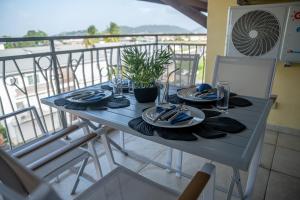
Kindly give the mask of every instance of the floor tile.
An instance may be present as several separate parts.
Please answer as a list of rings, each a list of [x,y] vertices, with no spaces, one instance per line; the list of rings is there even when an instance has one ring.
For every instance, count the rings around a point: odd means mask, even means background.
[[[155,166],[151,164],[150,164],[142,170],[141,169],[140,174],[160,184],[170,188],[179,192],[182,192],[189,182],[190,180],[186,178],[183,177],[179,178],[175,176],[175,173],[170,173],[165,170]]]
[[[300,178],[300,152],[291,150],[286,148],[278,147],[276,149],[274,158],[272,168],[273,169],[280,172],[293,176],[298,177]]]
[[[266,130],[264,141],[264,143],[275,145],[277,141],[278,133],[274,131],[268,130]]]
[[[267,188],[268,180],[270,172],[270,171],[263,168],[259,168],[258,171],[256,178],[256,180],[253,193],[252,199],[255,200],[264,200],[265,193]]]
[[[141,155],[146,157],[152,159],[155,157],[166,148],[166,147],[157,143],[151,142],[151,141],[140,138],[136,138],[138,139],[131,140],[126,143],[125,148],[126,150],[130,150]]]
[[[217,190],[215,190],[215,200],[226,200],[227,198],[227,193]],[[231,200],[237,200],[240,198],[235,197],[232,197]]]
[[[268,200],[299,200],[300,198],[300,179],[272,171],[270,177],[265,199]]]
[[[141,169],[144,165],[144,163],[140,162],[129,157],[124,155],[121,153],[117,151],[113,150],[114,158],[117,163],[133,171],[137,171]],[[108,174],[111,170],[109,163],[106,157],[106,155],[104,155],[99,158],[102,171],[104,175]],[[92,174],[95,173],[95,169],[93,164],[92,162],[87,166],[87,170],[86,170],[88,174]]]
[[[279,134],[278,139],[278,144],[276,145],[283,147],[298,151],[300,151],[300,136],[291,135],[287,134]]]
[[[216,184],[217,186],[222,188],[222,190],[228,191],[231,180],[232,174],[232,168],[229,167],[218,163],[215,163],[216,167]],[[259,199],[263,199],[264,193],[267,186],[267,182],[269,174],[269,170],[259,167],[257,173],[255,185],[253,193],[253,198]],[[247,177],[248,173],[243,171],[240,171],[241,180],[243,188],[244,191],[245,189],[246,184],[247,180]],[[235,194],[239,194],[237,192],[236,186],[234,189]]]
[[[74,183],[76,176],[76,175],[72,173],[69,173],[65,175],[67,176],[61,175],[60,177],[60,181],[58,182],[54,182],[51,184],[52,186],[62,199],[66,200],[70,200],[74,198],[87,189],[91,184],[91,183],[84,181],[80,181],[75,195],[71,195],[70,193]]]
[[[267,144],[263,144],[263,147],[261,161],[261,165],[263,168],[270,169],[272,164],[273,157],[275,152],[275,146],[273,145]]]
[[[207,159],[206,159],[196,156],[186,153],[183,153],[182,168],[182,172],[192,176],[201,169],[205,162],[207,162]],[[159,156],[157,156],[154,160],[162,164],[166,164],[168,148],[164,148],[166,149],[162,151]],[[179,152],[178,150],[173,150],[173,158],[172,167],[175,168],[176,168],[177,160]]]

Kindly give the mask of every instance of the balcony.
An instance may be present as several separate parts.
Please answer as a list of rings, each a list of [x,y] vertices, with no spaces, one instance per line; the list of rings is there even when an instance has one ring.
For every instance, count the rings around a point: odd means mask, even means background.
[[[75,123],[79,120],[77,116],[62,112],[41,103],[40,99],[51,96],[105,82],[111,79],[110,69],[121,65],[121,58],[122,52],[126,47],[135,46],[150,53],[156,49],[167,49],[175,54],[200,55],[196,83],[205,82],[204,75],[206,63],[206,36],[197,34],[160,34],[158,35],[83,36],[32,38],[6,38],[6,42],[13,42],[22,40],[45,41],[47,45],[34,48],[14,49],[10,51],[0,51],[0,89],[1,93],[0,108],[3,114],[27,107],[33,106],[37,108],[39,116],[48,132],[53,132]],[[256,179],[253,199],[296,199],[299,195],[299,151],[300,137],[286,134],[279,131],[267,130],[263,146],[262,158]],[[141,159],[133,158],[124,155],[114,148],[113,152],[116,162],[154,181],[178,191],[182,191],[190,180],[184,177],[179,178],[154,164],[148,163]],[[41,136],[41,130],[38,129],[37,122],[31,113],[2,122],[7,134],[1,141],[2,148],[12,149]],[[125,148],[136,153],[140,153],[159,164],[164,164],[168,151],[168,147],[125,133]],[[56,179],[50,182],[64,199],[72,199],[89,187],[91,183],[81,182],[76,195],[71,196],[65,190],[71,190],[71,184],[79,167],[79,164],[70,170],[64,172]],[[217,167],[215,199],[225,199],[232,171],[229,167],[221,164],[215,163]],[[183,173],[191,176],[196,173],[207,160],[184,152]],[[122,42],[109,44],[99,43],[92,47],[84,47],[81,42],[86,39],[96,38],[101,41],[106,37],[119,37]],[[96,142],[96,149],[104,175],[110,171],[101,139]],[[87,164],[86,177],[91,178],[95,173],[92,162]],[[114,142],[119,143],[119,133],[115,131],[108,135]],[[243,172],[240,177],[244,183],[247,173]],[[69,137],[76,137],[82,132],[77,132]],[[175,41],[179,35],[184,41]],[[174,157],[178,154],[175,150]]]

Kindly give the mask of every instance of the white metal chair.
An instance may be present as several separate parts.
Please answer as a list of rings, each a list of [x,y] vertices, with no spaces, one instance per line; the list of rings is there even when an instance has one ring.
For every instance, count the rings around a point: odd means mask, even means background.
[[[251,96],[262,98],[269,98],[271,95],[272,85],[275,73],[276,59],[257,58],[241,57],[216,56],[216,58],[212,84],[215,87],[218,81],[228,81],[230,86],[230,90],[240,95]]]
[[[165,72],[162,77],[162,81],[166,81],[169,74],[176,69],[179,69],[169,77],[169,84],[172,85],[180,87],[188,87],[195,84],[197,73],[200,56],[199,54],[174,54],[173,59],[172,57],[173,62],[168,66]]]
[[[275,73],[276,59],[254,58],[243,57],[239,57],[217,56],[216,58],[212,84],[215,88],[218,81],[228,81],[230,85],[230,90],[240,95],[250,96],[262,98],[270,98],[271,96],[272,85]],[[177,172],[176,175],[181,177],[182,163],[182,159],[183,153],[179,152],[177,159],[176,168]],[[168,164],[170,167],[172,160],[170,151],[168,154],[169,159]]]
[[[81,162],[82,162],[81,166],[78,171],[78,174],[73,187],[71,193],[75,193],[77,187],[81,176],[83,175],[84,170],[89,158],[92,157],[97,171],[98,178],[102,177],[101,167],[92,142],[97,135],[96,133],[90,133],[86,124],[82,122],[70,126],[60,131],[53,133],[47,133],[45,130],[35,107],[29,107],[12,113],[1,116],[0,120],[6,120],[7,118],[16,116],[25,112],[32,112],[35,119],[42,133],[42,136],[11,150],[8,153],[29,169],[33,171],[36,175],[46,181],[52,180],[64,171],[72,167]],[[85,135],[71,141],[63,140],[64,137],[82,128]],[[79,146],[88,144],[88,150]]]
[[[193,85],[195,85],[198,67],[200,57],[199,54],[175,54],[173,57],[173,64],[172,64],[167,68],[166,72],[163,76],[163,80],[167,79],[166,77],[168,76],[170,72],[174,71],[175,69],[179,69],[172,74],[169,79],[169,85],[171,85],[181,87],[189,87]],[[182,160],[183,152],[179,150],[178,154],[176,168],[176,175],[179,176],[181,175],[182,164]],[[173,149],[169,147],[167,155],[166,165],[170,168],[172,167],[172,161]]]
[[[112,171],[77,197],[76,200],[141,200],[139,199],[148,200],[156,199],[159,200],[172,200],[176,199],[181,200],[195,200],[197,199],[214,200],[214,186],[215,166],[207,162],[202,169],[193,178],[182,194],[179,193],[152,181],[127,169],[122,167],[118,167]],[[23,200],[27,199],[32,200],[37,200],[41,199],[46,200],[61,200],[60,196],[46,183],[42,181],[30,171],[2,150],[0,148],[0,193],[6,200]]]

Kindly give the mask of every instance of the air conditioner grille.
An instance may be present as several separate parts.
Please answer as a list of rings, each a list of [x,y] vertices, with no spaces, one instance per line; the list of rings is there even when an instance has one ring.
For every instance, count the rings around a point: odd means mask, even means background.
[[[279,39],[280,35],[280,25],[278,19],[274,15],[269,12],[261,10],[251,11],[246,13],[239,18],[234,25],[232,32],[232,40],[233,44],[238,51],[242,54],[248,56],[260,56],[265,54],[271,50],[275,46]]]

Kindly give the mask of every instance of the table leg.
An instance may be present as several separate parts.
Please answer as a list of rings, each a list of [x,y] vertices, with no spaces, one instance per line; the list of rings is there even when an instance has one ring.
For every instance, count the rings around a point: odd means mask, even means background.
[[[123,154],[126,156],[129,154],[123,149],[123,148],[110,138],[108,136],[109,143],[112,145]]]
[[[234,174],[235,178],[234,178],[236,183],[239,194],[241,199],[244,199],[244,194],[241,182],[240,174],[238,169],[234,168],[233,171],[234,169]]]
[[[234,177],[232,177],[228,192],[227,193],[227,198],[225,199],[230,200],[231,199],[234,187],[235,183]]]
[[[176,170],[179,172],[176,172],[176,176],[179,177],[181,177],[182,165],[183,155],[183,151],[178,150],[178,154],[176,166]]]
[[[99,159],[96,152],[93,141],[89,141],[88,144],[88,149],[90,154],[93,159],[94,163],[97,176],[98,180],[99,179],[103,176],[100,163],[99,160]],[[83,129],[85,135],[89,134],[89,128],[86,126],[84,126]]]
[[[170,169],[172,168],[172,159],[173,149],[172,148],[168,148],[167,151],[167,155],[166,166],[168,167],[167,170],[168,172],[172,172],[171,171]]]
[[[229,190],[227,194],[227,200],[230,200],[232,196],[234,187],[236,184],[239,193],[240,199],[243,200],[244,198],[244,193],[242,187],[240,176],[239,170],[235,168],[233,168],[233,174],[230,185]]]
[[[125,149],[125,138],[124,133],[125,135],[124,131],[119,131],[120,133],[119,132],[120,136],[120,145],[122,149]]]
[[[251,199],[251,198],[254,188],[255,181],[261,158],[263,143],[264,138],[263,135],[262,136],[259,141],[257,146],[253,157],[250,165],[248,173],[248,177],[245,190],[245,199]]]
[[[106,133],[105,132],[102,136],[101,134],[101,139],[102,139],[106,154],[106,156],[108,160],[109,164],[111,168],[112,171],[115,167],[116,167],[115,162],[113,155],[113,154],[110,144],[110,140]]]

